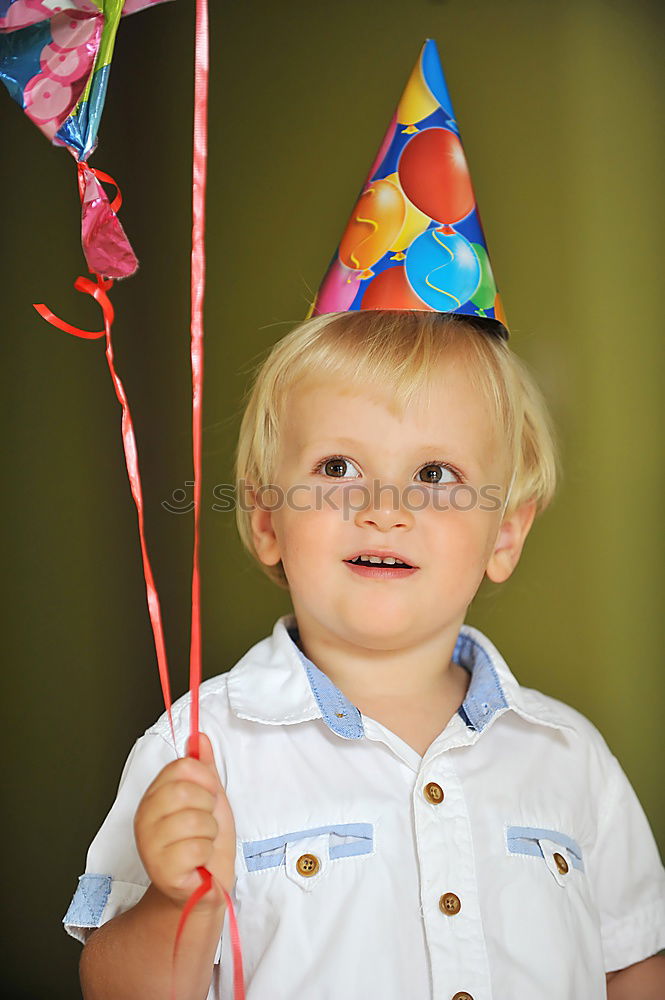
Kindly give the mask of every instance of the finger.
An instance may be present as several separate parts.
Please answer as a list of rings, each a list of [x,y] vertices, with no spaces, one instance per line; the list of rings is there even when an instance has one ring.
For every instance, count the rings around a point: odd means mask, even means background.
[[[196,868],[200,866],[207,866],[213,855],[213,847],[211,841],[206,838],[196,838],[183,841],[179,841],[169,846],[163,853],[163,872],[171,871],[174,884],[179,886],[189,879]]]
[[[218,834],[218,824],[210,812],[197,809],[186,809],[165,817],[159,824],[156,834],[161,849],[166,849],[177,843],[192,840],[207,840],[212,844]]]
[[[152,796],[162,787],[170,783],[181,781],[188,781],[199,785],[208,790],[212,795],[216,795],[219,787],[219,779],[211,772],[210,768],[198,761],[191,758],[181,758],[167,765],[158,775],[146,791],[145,796]]]
[[[205,733],[199,732],[199,759],[200,763],[212,770],[219,780],[214,754],[210,740]],[[189,752],[191,737],[187,740],[187,752]]]
[[[161,786],[146,800],[144,810],[146,821],[156,823],[167,816],[186,809],[199,809],[212,814],[216,804],[216,796],[206,788],[191,781],[172,781]]]

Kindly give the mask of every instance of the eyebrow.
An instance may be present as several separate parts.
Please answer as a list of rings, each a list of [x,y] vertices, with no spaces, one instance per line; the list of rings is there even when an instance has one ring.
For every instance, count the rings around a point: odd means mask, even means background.
[[[338,445],[347,446],[353,448],[361,448],[368,447],[367,442],[362,442],[352,438],[344,437],[325,439],[319,443],[315,442],[304,446],[301,450],[301,455],[310,451],[320,451],[333,450]],[[449,446],[440,443],[438,444],[428,444],[418,445],[415,450],[424,454],[442,454],[449,450]]]

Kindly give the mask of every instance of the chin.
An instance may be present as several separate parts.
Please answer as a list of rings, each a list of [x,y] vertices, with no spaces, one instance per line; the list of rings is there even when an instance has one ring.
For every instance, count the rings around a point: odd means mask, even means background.
[[[417,624],[416,616],[405,609],[394,610],[383,608],[374,612],[368,609],[355,608],[353,613],[338,618],[338,625],[343,628],[350,640],[369,649],[382,650],[389,650],[411,637]]]

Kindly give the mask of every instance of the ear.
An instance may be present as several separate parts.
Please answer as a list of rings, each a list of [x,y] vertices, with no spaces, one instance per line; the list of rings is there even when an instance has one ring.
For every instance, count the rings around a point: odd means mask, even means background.
[[[536,511],[536,501],[528,501],[517,508],[507,517],[502,521],[495,544],[486,569],[486,574],[490,580],[496,583],[501,583],[508,579],[519,561],[525,540],[532,525]]]
[[[276,565],[280,560],[281,556],[278,541],[274,529],[271,511],[257,504],[251,510],[250,518],[253,540],[257,556],[264,565]]]

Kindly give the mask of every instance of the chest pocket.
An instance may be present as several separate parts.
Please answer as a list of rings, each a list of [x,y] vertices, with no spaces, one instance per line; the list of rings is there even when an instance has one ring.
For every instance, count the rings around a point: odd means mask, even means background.
[[[506,828],[506,842],[509,853],[529,855],[545,864],[558,886],[565,887],[570,884],[575,869],[584,874],[585,869],[581,848],[574,839],[562,832],[546,828],[510,826]]]
[[[284,867],[286,876],[305,891],[311,891],[328,878],[332,867],[343,859],[372,854],[374,850],[374,832],[372,823],[333,824],[332,825],[295,831],[264,840],[242,842],[242,854],[247,872],[256,872],[272,868]]]

